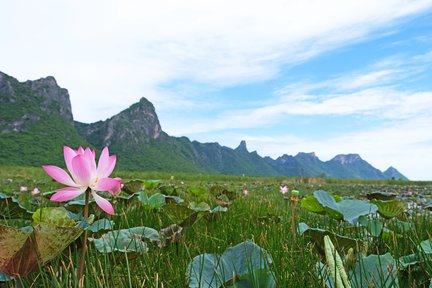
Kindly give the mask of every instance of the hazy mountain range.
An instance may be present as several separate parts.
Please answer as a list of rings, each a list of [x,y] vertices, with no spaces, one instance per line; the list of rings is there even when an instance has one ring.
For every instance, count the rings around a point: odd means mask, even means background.
[[[241,141],[238,147],[234,149],[222,146],[217,143],[203,143],[192,141],[185,137],[173,137],[163,131],[153,105],[145,98],[116,115],[104,121],[87,124],[74,121],[68,91],[58,86],[54,78],[50,76],[33,81],[20,82],[10,76],[0,72],[0,164],[35,166],[46,164],[63,165],[62,150],[63,145],[74,147],[81,145],[89,145],[99,150],[108,144],[111,151],[117,155],[119,169],[136,170],[169,171],[276,176],[319,176],[333,178],[378,179],[408,179],[392,167],[383,172],[375,168],[356,154],[341,154],[328,161],[322,161],[313,153],[299,153],[295,156],[283,155],[276,159],[260,156],[256,151],[249,152],[245,141]]]

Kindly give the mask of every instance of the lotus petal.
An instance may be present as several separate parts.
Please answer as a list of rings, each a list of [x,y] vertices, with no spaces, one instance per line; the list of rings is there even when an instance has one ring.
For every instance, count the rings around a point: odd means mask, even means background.
[[[67,172],[60,168],[56,166],[42,166],[42,167],[47,174],[56,181],[62,184],[73,187],[79,187],[79,185],[73,181],[69,174]]]
[[[111,215],[114,215],[114,211],[113,207],[109,201],[98,195],[93,191],[92,190],[92,194],[97,204],[102,210]]]

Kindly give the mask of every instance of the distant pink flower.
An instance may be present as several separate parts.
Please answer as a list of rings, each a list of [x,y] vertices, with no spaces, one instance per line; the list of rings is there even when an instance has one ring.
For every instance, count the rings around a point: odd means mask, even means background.
[[[26,186],[21,186],[20,189],[21,193],[22,192],[28,191],[28,187]]]
[[[102,210],[109,214],[114,215],[114,210],[111,204],[105,199],[97,194],[96,191],[106,191],[114,195],[120,194],[121,186],[121,178],[108,178],[114,169],[116,162],[116,155],[109,156],[108,146],[104,148],[100,156],[97,167],[96,165],[95,152],[88,147],[84,150],[81,146],[78,150],[74,150],[64,145],[64,157],[66,165],[70,175],[64,170],[56,166],[42,166],[46,173],[56,181],[69,187],[62,188],[56,191],[51,197],[51,201],[60,202],[68,201],[84,193],[89,187],[96,203]]]
[[[286,186],[280,186],[280,191],[282,194],[286,194],[288,192],[289,188],[285,185]]]
[[[246,189],[243,190],[243,195],[246,196],[250,195],[249,194],[249,191]]]
[[[412,191],[408,191],[407,194],[408,196],[412,196],[413,194],[413,192]]]
[[[36,195],[40,193],[39,189],[38,188],[34,188],[31,192],[31,195]]]

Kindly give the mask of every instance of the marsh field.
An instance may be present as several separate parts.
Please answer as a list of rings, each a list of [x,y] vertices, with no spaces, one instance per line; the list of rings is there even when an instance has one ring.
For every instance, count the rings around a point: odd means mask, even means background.
[[[86,222],[83,216],[84,199],[79,197],[68,202],[58,203],[49,200],[53,191],[64,186],[52,180],[41,168],[26,168],[1,166],[0,171],[0,269],[0,287],[78,287],[77,269],[81,255],[83,231],[87,229],[88,245],[84,268],[84,287],[432,287],[432,244],[431,226],[432,182],[339,180],[315,178],[259,177],[147,172],[129,172],[115,171],[112,177],[121,177],[124,185],[120,194],[107,198],[114,207],[115,215],[109,215],[90,202],[90,216]]]

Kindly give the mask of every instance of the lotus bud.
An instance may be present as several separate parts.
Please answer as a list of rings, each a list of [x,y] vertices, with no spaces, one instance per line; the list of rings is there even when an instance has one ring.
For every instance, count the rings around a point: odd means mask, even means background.
[[[297,190],[291,190],[291,195],[296,196],[298,196],[299,195],[299,191]]]

